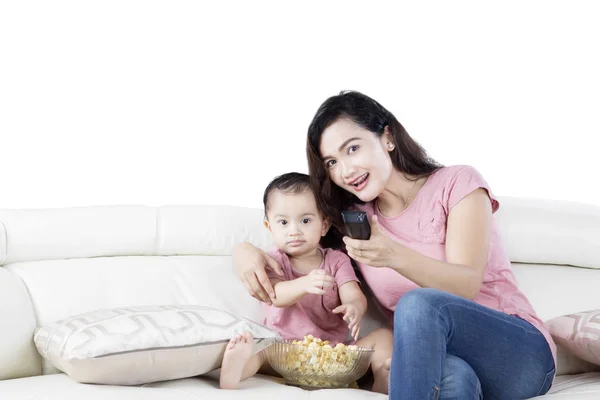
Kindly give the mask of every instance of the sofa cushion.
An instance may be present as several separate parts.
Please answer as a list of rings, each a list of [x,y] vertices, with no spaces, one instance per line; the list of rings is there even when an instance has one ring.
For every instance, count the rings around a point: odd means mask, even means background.
[[[512,263],[514,273],[520,288],[530,301],[539,317],[544,321],[548,321],[553,318],[568,314],[576,313],[583,310],[600,309],[600,293],[597,288],[600,287],[600,270],[587,268],[579,268],[567,266]]]
[[[578,357],[569,350],[557,344],[557,361],[556,376],[567,375],[573,375],[591,372],[600,372],[600,366],[589,362]]]
[[[30,210],[0,210],[0,266],[19,262],[115,256],[126,256],[215,255],[222,256],[231,255],[234,247],[241,242],[248,241],[265,250],[271,246],[272,242],[269,232],[263,227],[264,210],[256,208],[205,205],[201,206],[169,206],[157,207],[135,206],[107,206]]]
[[[89,207],[33,210],[0,210],[0,221],[3,225],[7,239],[3,241],[0,234],[0,265],[28,261],[126,255],[154,255],[156,239],[156,208],[140,206],[104,206],[102,207]]]
[[[0,381],[0,398],[14,400],[30,400],[34,399],[55,400],[179,400],[206,399],[249,400],[279,399],[292,400],[327,400],[340,398],[346,400],[386,400],[389,396],[364,390],[348,389],[326,389],[307,391],[300,388],[283,384],[283,379],[262,375],[258,375],[243,381],[238,391],[223,391],[218,388],[217,373],[211,373],[206,376],[146,384],[142,387],[130,386],[87,385],[79,384],[63,374],[57,374],[19,379]],[[537,397],[541,400],[597,400],[600,396],[600,372],[578,375],[556,377],[548,395]]]
[[[100,309],[109,309],[138,306],[174,304],[179,305],[193,304],[220,309],[262,323],[264,319],[263,306],[248,294],[247,289],[233,273],[230,256],[201,256],[133,257],[105,257],[82,259],[36,261],[10,264],[6,268],[25,284],[35,311],[38,326],[44,325],[76,315]],[[60,372],[50,363],[43,359],[43,374]],[[22,340],[30,342],[35,326],[34,319],[31,330]]]
[[[600,269],[600,207],[594,205],[563,201],[509,197],[499,197],[501,207],[495,215],[499,223],[500,230],[508,253],[512,262],[563,265]]]
[[[78,382],[126,385],[132,385],[195,376],[209,372],[220,367],[225,348],[229,340],[238,333],[250,331],[255,339],[254,352],[260,351],[280,336],[275,331],[249,320],[218,309],[199,306],[147,306],[116,309],[106,309],[73,316],[38,328],[34,335],[34,342],[41,355]]]
[[[600,365],[600,310],[595,310],[565,315],[553,319],[547,322],[547,325],[551,334],[556,342],[580,358],[596,365]]]
[[[513,269],[520,288],[530,301],[539,317],[547,324],[550,320],[564,315],[576,313],[582,310],[600,308],[600,299],[597,288],[600,284],[600,270],[587,268],[578,268],[567,266],[528,264],[513,263]],[[598,371],[598,366],[582,360],[559,343],[557,343],[557,375],[594,371]]]
[[[219,206],[164,206],[157,209],[157,233],[156,254],[165,256],[176,255],[201,255],[226,256],[231,255],[236,245],[243,242],[250,242],[261,249],[266,250],[272,246],[272,240],[269,231],[263,226],[264,213],[262,209],[254,208]]]
[[[0,380],[18,378],[40,374],[42,368],[41,359],[31,339],[33,331],[36,327],[36,321],[30,298],[26,287],[16,274],[0,267],[0,319],[2,326],[0,330]]]

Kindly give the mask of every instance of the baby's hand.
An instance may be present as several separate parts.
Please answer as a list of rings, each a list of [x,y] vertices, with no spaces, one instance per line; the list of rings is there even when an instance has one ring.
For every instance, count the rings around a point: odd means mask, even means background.
[[[335,308],[332,312],[337,314],[342,313],[344,321],[348,323],[348,327],[354,340],[357,341],[360,331],[360,322],[363,316],[363,312],[361,312],[359,307],[352,303],[347,303],[339,306]]]
[[[324,270],[320,269],[315,269],[305,276],[301,278],[303,286],[303,290],[308,293],[323,295],[326,289],[332,288],[335,281],[333,276],[329,274]]]

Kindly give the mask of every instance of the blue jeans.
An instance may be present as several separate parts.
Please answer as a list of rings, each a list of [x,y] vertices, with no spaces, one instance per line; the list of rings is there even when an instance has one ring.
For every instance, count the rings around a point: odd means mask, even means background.
[[[390,375],[390,400],[409,399],[459,399],[463,400],[478,399],[525,399],[544,394],[549,390],[554,376],[555,366],[550,348],[544,336],[532,325],[523,319],[490,309],[467,299],[435,289],[419,288],[406,293],[398,303],[394,316],[394,347]]]

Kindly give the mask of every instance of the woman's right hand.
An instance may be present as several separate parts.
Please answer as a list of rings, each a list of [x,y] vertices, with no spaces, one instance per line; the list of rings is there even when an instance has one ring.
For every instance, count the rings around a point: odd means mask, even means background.
[[[236,273],[240,279],[245,285],[250,295],[260,301],[271,305],[274,298],[275,300],[275,293],[272,285],[266,272],[267,267],[283,277],[283,272],[278,262],[270,256],[258,248],[249,243],[242,243],[235,248],[233,255],[233,262]]]

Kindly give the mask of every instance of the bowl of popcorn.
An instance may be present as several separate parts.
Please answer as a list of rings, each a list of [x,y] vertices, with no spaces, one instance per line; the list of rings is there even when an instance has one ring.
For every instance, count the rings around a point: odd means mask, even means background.
[[[356,380],[363,376],[368,370],[374,350],[353,345],[347,346],[341,343],[334,346],[330,345],[329,341],[323,341],[308,334],[303,340],[286,340],[276,341],[265,350],[271,366],[284,378],[286,384],[310,389],[325,388],[341,388],[356,387]]]

